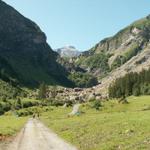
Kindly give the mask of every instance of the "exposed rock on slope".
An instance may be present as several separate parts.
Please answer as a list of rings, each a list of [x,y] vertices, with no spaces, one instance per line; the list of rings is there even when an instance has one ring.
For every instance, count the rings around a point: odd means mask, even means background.
[[[144,69],[149,69],[150,67],[150,44],[148,44],[148,46],[143,50],[142,51],[142,52],[135,56],[126,63],[120,67],[114,70],[110,73],[109,72],[108,76],[102,79],[101,84],[95,87],[96,91],[101,93],[106,96],[107,96],[108,90],[109,85],[113,82],[118,78],[125,76],[127,73],[132,72],[140,72]]]
[[[148,16],[144,18],[135,22],[126,28],[117,33],[114,37],[107,38],[103,40],[91,49],[89,51],[83,52],[81,56],[76,59],[75,62],[77,64],[82,68],[88,71],[89,72],[93,72],[94,76],[100,77],[99,79],[101,84],[100,84],[96,86],[91,89],[87,89],[83,90],[91,93],[100,93],[104,96],[107,97],[108,89],[109,85],[118,78],[119,78],[130,72],[139,72],[150,67],[150,16]]]
[[[48,44],[47,44],[45,35],[35,23],[28,19],[23,16],[14,9],[2,1],[0,0],[0,57],[0,74],[1,78],[7,80],[7,81],[12,80],[16,80],[25,85],[35,86],[41,82],[45,82],[48,84],[55,84],[70,85],[69,81],[66,77],[67,73],[61,65],[56,62],[57,56],[58,55],[55,51],[54,53]]]
[[[136,56],[140,53],[147,47],[150,37],[150,18],[148,15],[147,17],[135,22],[126,28],[117,33],[114,37],[107,38],[103,40],[97,44],[91,49],[90,50],[83,53],[82,54],[76,61],[76,63],[80,65],[83,68],[90,72],[92,72],[97,76],[103,77],[105,75],[115,69],[123,65],[135,56]]]

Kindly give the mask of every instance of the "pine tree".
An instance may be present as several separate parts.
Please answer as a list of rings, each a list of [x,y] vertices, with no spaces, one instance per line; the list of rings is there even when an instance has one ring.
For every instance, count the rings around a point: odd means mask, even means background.
[[[139,73],[134,73],[132,72],[127,74],[123,77],[118,79],[112,84],[110,85],[109,90],[109,94],[110,98],[120,98],[124,96],[128,96],[133,95],[138,96],[142,94],[146,95],[150,95],[150,69],[148,70],[144,70]]]

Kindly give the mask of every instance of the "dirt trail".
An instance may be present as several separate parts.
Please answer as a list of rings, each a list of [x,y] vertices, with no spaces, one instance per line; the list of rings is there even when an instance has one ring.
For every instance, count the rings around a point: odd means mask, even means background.
[[[65,142],[61,139],[54,133],[51,131],[43,124],[39,121],[34,119],[30,119],[22,130],[14,140],[12,143],[10,143],[6,149],[7,150],[77,150],[76,148]]]

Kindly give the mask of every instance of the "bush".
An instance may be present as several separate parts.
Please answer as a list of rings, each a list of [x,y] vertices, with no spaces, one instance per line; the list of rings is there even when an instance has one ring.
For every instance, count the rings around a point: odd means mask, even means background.
[[[65,101],[65,102],[67,105],[67,107],[73,106],[73,101]]]
[[[0,115],[4,114],[4,112],[2,104],[0,102]]]
[[[101,101],[99,100],[95,100],[93,103],[93,108],[97,110],[100,110],[100,107],[102,107]]]
[[[38,107],[34,106],[36,107],[32,107],[21,109],[17,111],[16,112],[16,113],[19,117],[24,116],[28,116],[38,113],[46,112],[54,109],[51,108],[53,107]]]
[[[144,83],[146,84],[141,85],[141,94],[146,95],[150,95],[150,82],[148,85],[148,83]]]
[[[27,108],[35,106],[38,106],[42,104],[42,102],[40,101],[29,99],[22,99],[18,98],[14,100],[8,100],[4,99],[6,100],[3,99],[3,102],[1,99],[0,104],[0,115],[2,115],[6,112],[10,111],[11,110],[18,110],[23,108]]]
[[[47,91],[47,87],[45,83],[41,83],[43,84],[40,84],[38,96],[39,99],[45,99],[46,97]]]
[[[40,104],[43,103],[37,100],[23,100],[22,103],[22,107],[25,108],[36,106],[42,105]]]
[[[1,102],[0,105],[0,115],[4,115],[3,114],[11,109],[11,104],[7,102]]]
[[[134,87],[136,88],[133,88],[133,95],[135,96],[139,96],[140,94],[140,89],[138,87]]]
[[[18,110],[22,108],[22,103],[20,98],[18,98],[15,102],[15,109],[17,109]]]
[[[60,107],[58,106],[63,106],[65,103],[66,102],[55,100],[53,101],[52,101],[51,105],[53,106]]]

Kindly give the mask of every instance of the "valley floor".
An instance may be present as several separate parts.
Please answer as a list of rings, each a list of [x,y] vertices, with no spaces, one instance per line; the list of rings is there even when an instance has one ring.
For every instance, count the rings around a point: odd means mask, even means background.
[[[0,116],[0,150],[4,150],[6,146],[7,145],[11,142],[9,141],[12,141],[14,135],[18,132],[19,132],[26,122],[28,118],[29,117],[25,117],[9,116]]]
[[[57,108],[49,112],[43,114],[41,118],[45,124],[52,129],[63,138],[69,142],[77,146],[79,150],[138,150],[150,150],[150,96],[143,96],[141,97],[132,97],[128,98],[129,104],[120,104],[115,100],[103,103],[103,106],[100,111],[96,111],[89,106],[91,104],[85,104],[81,109],[84,113],[79,116],[69,117],[67,115],[71,110],[71,108]]]
[[[69,117],[68,114],[72,111],[71,107],[67,108],[59,107],[48,107],[47,112],[43,112],[40,116],[41,121],[46,124],[47,127],[44,125],[39,121],[35,119],[30,119],[22,130],[9,146],[6,148],[7,143],[2,147],[0,143],[0,150],[37,150],[39,149],[46,150],[73,150],[77,149],[62,140],[63,139],[76,146],[78,150],[150,150],[150,96],[143,96],[139,97],[128,97],[128,104],[121,104],[116,100],[107,101],[102,103],[102,106],[99,111],[95,110],[92,106],[92,102],[86,103],[80,107],[81,115]],[[21,129],[29,117],[22,117],[4,116],[0,118],[0,135],[5,137],[13,135]],[[48,127],[57,133],[55,134],[47,128]],[[58,134],[62,139],[58,138],[56,134]]]
[[[76,148],[72,146],[60,139],[57,135],[52,132],[46,127],[38,120],[34,119],[30,119],[25,126],[21,131],[16,137],[13,141],[13,142],[8,145],[8,146],[1,150],[5,150],[39,150],[77,150]]]
[[[29,117],[25,117],[9,116],[0,116],[0,141],[5,140],[5,138],[9,137],[15,134],[23,127],[26,122],[28,118]]]

